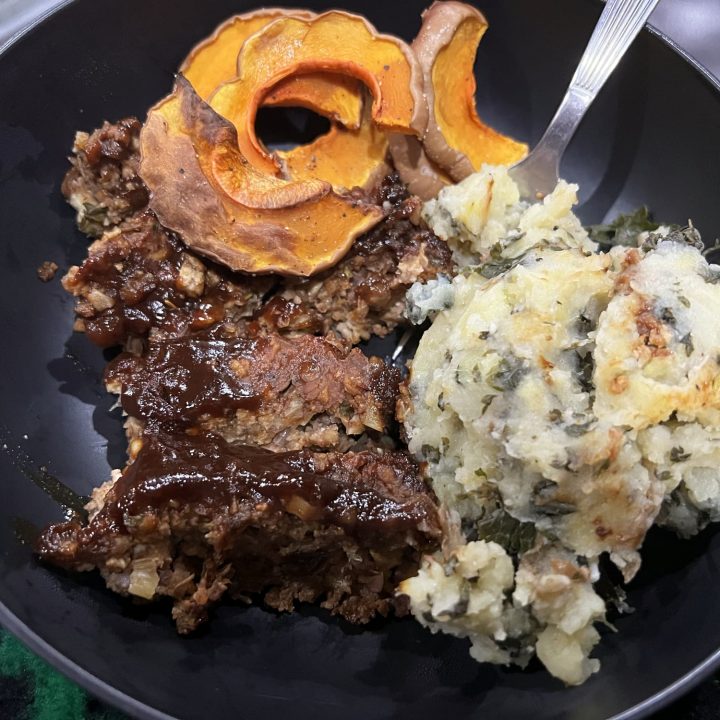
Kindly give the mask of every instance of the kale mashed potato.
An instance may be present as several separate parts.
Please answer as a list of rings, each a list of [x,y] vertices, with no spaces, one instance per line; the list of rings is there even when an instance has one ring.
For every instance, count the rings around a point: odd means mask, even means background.
[[[566,684],[580,684],[600,667],[590,655],[599,638],[596,626],[605,620],[606,603],[596,590],[601,556],[609,558],[629,582],[639,569],[642,540],[655,522],[688,537],[720,517],[720,331],[715,315],[720,303],[720,268],[705,262],[696,230],[663,227],[638,233],[602,253],[572,211],[578,187],[562,182],[541,203],[525,204],[504,168],[486,167],[424,205],[424,216],[433,230],[450,244],[460,271],[453,280],[442,278],[413,286],[408,294],[409,314],[415,323],[431,316],[432,325],[422,338],[412,365],[404,420],[411,452],[426,464],[426,475],[441,502],[449,529],[443,550],[425,559],[418,575],[402,583],[400,591],[410,597],[413,615],[428,628],[471,639],[471,655],[479,661],[525,664],[533,655]]]

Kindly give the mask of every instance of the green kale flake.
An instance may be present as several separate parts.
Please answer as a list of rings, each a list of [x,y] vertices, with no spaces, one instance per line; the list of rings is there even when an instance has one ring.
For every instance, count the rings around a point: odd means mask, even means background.
[[[565,433],[571,437],[579,437],[589,432],[592,427],[595,423],[594,419],[585,422],[565,426]]]
[[[680,244],[688,245],[698,250],[703,250],[704,246],[701,236],[698,230],[691,224],[685,227],[681,227],[676,225],[669,226],[673,229],[666,235],[660,235],[652,232],[643,243],[641,248],[645,251],[649,251],[655,249],[659,241],[668,242],[674,242]]]
[[[482,397],[482,405],[481,416],[484,415],[488,408],[496,396],[492,394],[488,394]]]
[[[665,240],[689,245],[701,251],[704,251],[704,244],[700,232],[691,224],[685,227],[673,229],[665,238]]]
[[[502,358],[492,376],[488,378],[488,384],[494,389],[502,392],[516,389],[528,371],[526,364],[520,359],[514,356]]]
[[[527,254],[527,252],[513,258],[500,258],[484,263],[479,269],[479,274],[486,279],[492,279],[507,272],[517,266],[523,261]]]
[[[582,391],[590,395],[594,395],[595,389],[593,382],[594,366],[594,360],[591,352],[582,353],[577,351],[578,361],[578,366],[577,370],[578,378]]]
[[[652,232],[658,229],[660,224],[652,220],[648,208],[643,206],[630,213],[620,214],[611,223],[591,225],[586,228],[591,239],[596,242],[604,249],[616,246],[637,246],[637,237],[639,233],[648,231]]]
[[[536,538],[536,530],[533,523],[520,521],[511,516],[499,503],[494,509],[485,512],[475,523],[475,529],[478,539],[496,542],[511,554],[521,554],[529,550],[534,546]]]
[[[440,461],[441,455],[439,450],[431,445],[427,444],[423,444],[420,451],[422,456],[426,461],[432,463],[436,463]]]
[[[104,223],[107,218],[107,208],[102,205],[97,205],[90,203],[83,203],[83,209],[81,213],[81,218],[78,223],[78,227],[80,231],[88,235],[95,237],[102,235],[106,228]]]
[[[559,516],[571,514],[577,512],[577,506],[571,503],[557,501],[559,502],[550,502],[540,505],[535,506],[535,510],[540,514],[548,516]]]
[[[670,452],[670,458],[671,462],[682,462],[687,460],[691,457],[691,453],[685,452],[683,446],[678,446],[672,448]]]
[[[470,588],[465,584],[463,584],[458,601],[450,608],[437,615],[439,620],[444,621],[447,619],[454,619],[462,617],[466,614],[469,606],[470,594]]]
[[[538,514],[548,516],[558,516],[570,514],[577,511],[577,507],[572,503],[567,501],[556,499],[558,491],[558,485],[554,481],[544,478],[534,486],[530,502],[532,507]]]
[[[694,344],[692,338],[692,334],[689,332],[679,340],[680,344],[685,346],[686,354],[688,357],[693,354],[694,348]]]
[[[587,336],[594,328],[595,323],[586,315],[583,313],[581,313],[576,323],[577,330],[579,335],[583,337]],[[561,304],[558,300],[558,304]]]
[[[662,309],[660,313],[660,317],[661,321],[668,325],[673,326],[676,324],[676,319],[673,312],[671,308],[667,307]]]

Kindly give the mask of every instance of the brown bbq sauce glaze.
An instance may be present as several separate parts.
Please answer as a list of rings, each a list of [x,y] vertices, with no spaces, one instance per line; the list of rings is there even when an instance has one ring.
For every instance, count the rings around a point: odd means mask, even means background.
[[[109,525],[124,533],[126,518],[169,507],[204,506],[212,517],[213,509],[226,510],[234,500],[255,505],[270,504],[271,508],[281,511],[298,498],[303,499],[303,520],[341,526],[350,534],[370,538],[381,533],[384,538],[390,533],[415,533],[423,519],[428,519],[431,527],[436,523],[435,508],[417,476],[417,468],[407,456],[392,452],[384,461],[384,470],[402,476],[402,481],[408,488],[408,499],[387,497],[376,482],[363,482],[356,470],[335,459],[320,468],[312,452],[304,451],[276,453],[255,447],[229,444],[217,436],[174,435],[150,432],[144,435],[142,449],[114,486],[101,513],[91,524]],[[367,451],[367,462],[382,462],[380,458]],[[416,501],[419,491],[427,502]]]
[[[132,156],[136,151],[134,143],[140,132],[142,124],[136,117],[128,117],[114,124],[106,123],[100,128],[92,133],[84,147],[83,152],[89,166],[95,167],[106,161],[112,161],[120,164]]]
[[[307,307],[286,298],[281,295],[274,295],[258,311],[254,317],[255,323],[260,330],[266,330],[272,332],[281,332],[286,331],[318,334],[322,332],[323,326],[322,320],[316,309]]]
[[[234,362],[252,362],[268,340],[259,337],[225,341],[208,338],[188,338],[152,343],[143,357],[121,354],[107,366],[105,377],[106,383],[121,383],[121,404],[124,411],[130,416],[179,426],[192,423],[204,415],[221,416],[240,408],[256,411],[261,407],[261,397],[251,381],[239,377],[229,366]]]
[[[372,400],[361,393],[368,393],[387,424],[393,415],[401,376],[400,371],[376,358],[367,359],[356,350],[347,353],[320,337],[304,336],[290,339],[271,334],[249,334],[241,338],[220,340],[207,332],[184,338],[151,342],[142,357],[123,353],[110,362],[105,373],[105,380],[109,387],[119,390],[121,406],[129,416],[176,429],[190,426],[206,417],[224,417],[239,409],[257,412],[275,399],[291,384],[305,385],[305,391],[317,399],[324,399],[326,409],[335,408],[334,400],[353,402],[344,383],[349,382],[355,391],[353,396],[363,405]]]
[[[419,212],[422,204],[417,197],[411,195],[396,173],[392,173],[385,177],[372,200],[387,209],[387,215],[384,221],[360,237],[353,246],[352,253],[362,256],[369,257],[384,249],[389,252],[397,264],[409,251],[416,250],[423,246],[426,254],[431,261],[433,276],[438,272],[449,272],[452,268],[452,256],[448,245],[438,237],[422,223],[418,225],[413,219]]]
[[[92,342],[102,347],[109,347],[123,343],[129,335],[145,336],[151,329],[165,336],[177,337],[218,324],[225,317],[225,306],[236,298],[243,303],[255,280],[247,279],[248,287],[236,286],[223,276],[213,288],[206,288],[200,297],[189,297],[179,286],[179,271],[187,252],[179,239],[162,229],[156,223],[150,222],[137,229],[126,231],[127,245],[113,244],[96,253],[91,253],[79,269],[74,280],[75,284],[94,283],[114,301],[112,307],[84,320],[86,334]]]

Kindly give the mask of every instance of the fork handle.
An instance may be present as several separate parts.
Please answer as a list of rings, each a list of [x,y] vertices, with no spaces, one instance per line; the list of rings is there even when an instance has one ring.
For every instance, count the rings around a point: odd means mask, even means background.
[[[588,94],[590,101],[595,97],[645,23],[659,0],[608,0],[570,84],[570,88],[581,94]]]
[[[554,116],[541,139],[527,158],[511,169],[511,174],[517,183],[523,197],[534,198],[551,192],[558,180],[560,159],[590,105],[642,27],[659,0],[608,0],[569,86]]]

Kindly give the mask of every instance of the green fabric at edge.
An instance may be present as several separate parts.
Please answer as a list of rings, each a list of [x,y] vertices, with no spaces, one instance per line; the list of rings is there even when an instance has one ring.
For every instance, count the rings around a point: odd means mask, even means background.
[[[29,690],[24,716],[12,720],[123,720],[125,716],[113,710],[91,708],[90,705],[96,705],[85,692],[31,652],[14,637],[0,630],[0,682],[5,677],[26,681]]]

